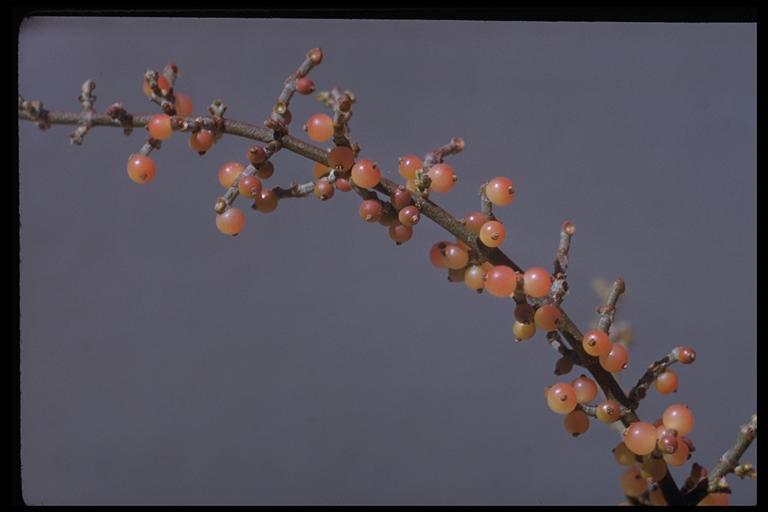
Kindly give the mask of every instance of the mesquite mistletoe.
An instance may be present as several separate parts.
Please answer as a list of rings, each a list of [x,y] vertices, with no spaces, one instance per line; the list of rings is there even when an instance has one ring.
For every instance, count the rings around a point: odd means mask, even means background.
[[[565,430],[576,436],[588,430],[591,419],[620,427],[624,440],[613,451],[618,462],[627,466],[621,478],[621,487],[630,504],[694,505],[700,503],[726,504],[729,488],[725,476],[732,472],[740,477],[756,476],[755,468],[739,461],[758,431],[756,413],[742,426],[735,443],[710,470],[693,463],[688,480],[678,486],[666,466],[685,464],[694,448],[689,432],[694,428],[694,415],[683,403],[669,406],[657,424],[642,421],[637,410],[652,385],[662,394],[677,390],[677,375],[669,368],[676,363],[691,364],[696,359],[692,347],[677,347],[652,364],[627,394],[615,378],[628,363],[626,348],[609,334],[616,314],[616,306],[626,287],[623,279],[615,279],[605,304],[600,307],[597,328],[583,333],[561,307],[568,290],[567,275],[570,245],[576,229],[570,220],[563,223],[552,272],[540,267],[522,269],[499,248],[505,237],[505,226],[494,214],[494,208],[509,205],[517,194],[512,180],[501,175],[479,186],[479,210],[458,219],[434,202],[434,194],[449,192],[457,178],[447,159],[465,148],[463,139],[456,137],[423,157],[408,155],[398,161],[403,184],[384,178],[378,164],[360,157],[360,146],[351,137],[349,125],[356,95],[339,87],[315,94],[331,114],[317,114],[308,120],[303,129],[314,142],[332,142],[329,148],[313,145],[292,134],[290,105],[295,94],[308,95],[315,93],[315,84],[307,75],[324,60],[322,50],[313,47],[287,80],[262,127],[224,117],[228,107],[218,99],[208,107],[209,116],[193,116],[190,97],[175,91],[178,68],[171,63],[160,72],[149,70],[144,75],[144,94],[161,108],[161,114],[131,114],[117,102],[101,113],[95,110],[94,80],[85,81],[79,97],[81,112],[48,111],[40,101],[18,100],[18,118],[36,123],[42,130],[57,124],[76,125],[69,138],[73,144],[82,144],[93,126],[121,127],[125,135],[145,126],[149,136],[139,150],[128,158],[127,175],[138,184],[150,184],[157,172],[151,154],[176,132],[188,132],[190,148],[203,155],[226,134],[261,142],[246,148],[247,166],[232,161],[219,168],[219,180],[226,191],[213,201],[217,228],[226,235],[239,235],[246,221],[245,213],[234,205],[239,198],[250,200],[252,209],[265,214],[275,210],[283,199],[313,196],[326,201],[337,192],[354,192],[361,197],[360,215],[364,221],[388,226],[389,235],[398,245],[410,240],[414,226],[425,216],[456,237],[454,241],[436,242],[429,255],[433,266],[447,270],[449,280],[463,282],[471,289],[514,301],[514,334],[517,341],[529,340],[540,330],[559,355],[554,374],[564,376],[578,365],[587,373],[551,385],[544,394],[551,410],[565,416]],[[268,188],[262,183],[274,174],[273,157],[285,149],[315,162],[315,179],[305,183],[294,182],[285,187]],[[599,389],[606,399],[596,400]]]

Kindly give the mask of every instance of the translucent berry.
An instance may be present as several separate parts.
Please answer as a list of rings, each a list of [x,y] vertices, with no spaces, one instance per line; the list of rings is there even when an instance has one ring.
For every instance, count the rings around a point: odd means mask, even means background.
[[[238,162],[228,162],[219,167],[218,176],[219,182],[223,188],[230,188],[235,181],[244,170],[244,166]]]
[[[341,146],[337,146],[330,150],[328,154],[328,158],[329,166],[338,171],[347,171],[351,169],[355,162],[355,154],[349,147]]]
[[[534,267],[527,270],[524,275],[524,290],[526,294],[532,297],[538,298],[546,296],[549,292],[552,284],[552,277],[546,270],[540,267]]]
[[[589,403],[595,400],[598,393],[598,388],[595,382],[590,378],[583,374],[573,380],[571,384],[575,392],[577,401],[579,403]]]
[[[174,107],[176,115],[186,117],[191,116],[193,112],[193,105],[191,99],[188,95],[183,93],[175,92],[174,95]]]
[[[315,179],[320,179],[320,178],[328,175],[330,171],[330,168],[320,163],[315,163],[313,167],[313,175]]]
[[[634,453],[629,450],[624,442],[620,442],[612,451],[615,459],[620,465],[629,466],[634,465],[637,461],[637,457]]]
[[[526,302],[521,303],[517,304],[514,311],[514,315],[517,321],[526,323],[530,323],[535,321],[535,310],[531,305]]]
[[[686,463],[689,457],[690,453],[690,449],[689,445],[685,442],[678,438],[677,443],[677,449],[672,453],[664,453],[663,457],[666,463],[672,466],[680,466]]]
[[[661,489],[658,485],[654,484],[651,488],[649,495],[649,500],[652,506],[667,506],[667,502]]]
[[[237,208],[230,208],[216,216],[216,225],[220,232],[227,235],[236,235],[241,231],[244,226],[245,221],[245,217],[242,211]]]
[[[420,219],[420,213],[419,209],[414,206],[407,206],[399,211],[398,218],[401,223],[407,226],[412,226],[418,223]]]
[[[258,210],[263,213],[268,213],[273,211],[277,208],[278,204],[278,197],[272,190],[268,189],[263,189],[257,198],[256,198],[254,203]]]
[[[628,427],[624,433],[624,442],[629,449],[634,453],[638,455],[646,455],[652,452],[656,446],[657,434],[656,429],[652,424],[644,422],[634,422]]]
[[[544,331],[553,331],[557,329],[557,325],[561,317],[560,309],[555,304],[547,304],[537,308],[534,318],[536,325]]]
[[[242,177],[241,178],[238,183],[238,190],[241,195],[246,198],[253,199],[260,195],[262,188],[262,182],[255,176],[250,175]]]
[[[630,467],[620,476],[620,483],[622,491],[626,496],[633,497],[639,497],[646,491],[647,485],[645,478],[641,474],[639,469],[634,467]]]
[[[379,219],[382,214],[382,204],[379,200],[375,199],[365,199],[361,204],[359,210],[360,217],[367,222],[375,222]]]
[[[515,189],[513,183],[509,178],[501,177],[496,177],[488,182],[488,183],[485,187],[485,193],[487,197],[494,205],[501,206],[509,205],[513,201],[515,194]]]
[[[206,153],[213,145],[214,139],[212,132],[210,130],[202,129],[189,135],[189,147],[194,151],[201,155]]]
[[[171,118],[165,114],[157,114],[151,117],[147,125],[147,129],[152,137],[161,141],[169,139],[173,133],[171,122]]]
[[[469,231],[475,234],[479,234],[482,227],[488,220],[487,216],[480,212],[471,212],[465,216],[463,220],[466,227]]]
[[[357,162],[352,169],[351,176],[352,182],[363,188],[373,188],[381,181],[381,172],[377,164],[376,164],[370,160],[364,159]]]
[[[664,434],[658,435],[657,440],[657,446],[663,454],[672,454],[676,452],[679,446],[679,442],[676,433],[672,434]],[[675,432],[674,430],[671,432]]]
[[[450,192],[457,180],[457,178],[453,169],[449,164],[439,163],[434,165],[429,169],[428,174],[431,180],[429,190],[442,193]]]
[[[342,192],[348,192],[352,190],[352,188],[350,183],[347,179],[343,178],[339,178],[335,181],[335,185],[338,190]]]
[[[499,247],[503,242],[506,235],[506,229],[499,221],[489,221],[484,223],[479,233],[479,238],[483,244],[489,247]]]
[[[568,413],[564,419],[564,426],[567,432],[576,437],[586,432],[589,427],[589,418],[581,409],[576,409],[569,413]]]
[[[617,343],[612,345],[610,351],[606,354],[599,357],[600,365],[607,371],[614,373],[616,373],[626,368],[628,360],[628,354],[625,347],[622,345]]]
[[[256,175],[257,176],[262,179],[269,179],[274,173],[274,166],[271,161],[267,161],[257,166]]]
[[[295,85],[296,91],[303,95],[307,95],[312,93],[315,89],[315,85],[313,81],[306,77],[296,80]]]
[[[312,140],[319,142],[323,142],[328,140],[332,137],[334,132],[333,127],[333,122],[332,118],[325,114],[320,113],[314,115],[309,118],[304,126],[304,130]]]
[[[423,162],[418,156],[412,155],[408,155],[400,158],[398,162],[398,171],[401,176],[407,180],[414,180],[416,175],[416,171],[423,167]]]
[[[667,472],[667,466],[662,459],[650,458],[641,464],[640,468],[642,476],[647,479],[650,479],[654,482],[658,482],[663,479]]]
[[[606,400],[597,406],[596,411],[596,418],[600,421],[606,423],[613,423],[619,420],[621,413],[621,408],[619,404],[612,400]]]
[[[389,228],[389,235],[391,239],[395,241],[398,245],[403,243],[407,241],[412,237],[413,229],[412,227],[404,225],[398,222],[394,222]]]
[[[564,383],[558,383],[548,388],[546,395],[549,408],[553,411],[559,414],[567,414],[573,411],[576,407],[577,403],[574,390],[570,384]]]
[[[695,361],[696,355],[695,350],[691,347],[686,346],[682,346],[675,349],[679,362],[683,364],[689,364]]]
[[[668,394],[677,391],[678,385],[678,377],[676,373],[671,370],[667,369],[657,377],[654,383],[654,386],[657,391],[662,394]]]
[[[263,163],[267,160],[267,154],[266,150],[263,146],[259,145],[254,145],[249,147],[246,153],[247,158],[250,163],[254,165],[259,165]]]
[[[315,182],[314,195],[320,199],[324,201],[329,199],[333,196],[335,189],[333,185],[326,179],[320,179]]]
[[[456,244],[447,244],[445,248],[445,260],[449,269],[459,269],[467,266],[469,255],[465,249]]]
[[[448,263],[445,256],[445,250],[448,246],[448,242],[441,241],[434,244],[430,249],[429,256],[431,264],[437,268],[448,268]]]
[[[671,429],[675,429],[680,436],[684,436],[691,432],[695,423],[694,415],[687,405],[679,404],[669,405],[663,414],[662,419],[664,426]]]
[[[469,289],[477,291],[482,291],[485,284],[485,276],[486,272],[481,265],[472,265],[466,268],[464,282]]]
[[[582,342],[583,349],[587,354],[598,357],[609,353],[613,345],[608,335],[604,332],[600,330],[590,330],[584,336]]]
[[[699,502],[697,506],[729,506],[729,495],[726,493],[709,493]]]
[[[515,321],[513,325],[513,332],[516,339],[520,341],[526,340],[531,338],[535,335],[536,329],[535,324],[531,323],[526,323]]]
[[[398,211],[412,204],[412,198],[411,193],[404,188],[398,187],[391,195],[390,199],[392,204],[394,208]]]
[[[154,161],[147,156],[140,154],[131,154],[128,160],[127,169],[129,177],[135,182],[141,184],[149,183],[155,177],[156,169]]]
[[[497,265],[487,272],[486,279],[485,288],[488,293],[496,297],[508,297],[514,293],[517,283],[517,273],[510,267],[503,265]]]
[[[407,190],[412,192],[419,193],[420,191],[417,185],[416,184],[415,180],[407,180],[405,186]]]

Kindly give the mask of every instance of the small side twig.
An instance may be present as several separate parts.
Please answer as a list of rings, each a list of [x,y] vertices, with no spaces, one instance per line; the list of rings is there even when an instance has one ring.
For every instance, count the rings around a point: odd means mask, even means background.
[[[43,108],[43,103],[38,100],[24,100],[20,95],[18,98],[18,109],[20,113],[26,114],[29,120],[36,123],[36,124],[40,130],[47,130],[50,126],[47,110]]]
[[[754,413],[746,424],[742,425],[736,440],[730,449],[723,454],[718,462],[708,475],[704,472],[697,484],[683,496],[684,504],[691,505],[698,504],[707,494],[720,492],[731,493],[725,477],[728,473],[734,472],[742,456],[757,436],[757,413]]]
[[[251,162],[234,181],[221,198],[217,200],[215,209],[217,213],[221,213],[232,204],[239,195],[239,183],[244,177],[251,176],[257,173],[260,168],[267,164],[270,157],[280,150],[282,146],[279,141],[272,141],[264,147],[264,153],[265,157],[262,163],[255,165]],[[222,206],[221,199],[223,199],[223,208]],[[309,190],[310,194],[313,191]]]
[[[286,79],[282,90],[277,100],[269,117],[265,122],[264,125],[275,132],[275,138],[279,139],[281,135],[287,134],[287,128],[292,119],[289,109],[290,102],[294,94],[297,90],[297,82],[305,77],[311,70],[322,62],[323,54],[321,48],[313,48],[308,51],[305,58],[296,70]]]
[[[173,94],[171,88],[166,94],[161,90],[158,84],[159,72],[149,69],[145,73],[145,79],[151,91],[150,100],[159,105],[164,113],[168,115],[175,115],[175,108]]]
[[[597,311],[600,316],[598,323],[598,329],[602,330],[603,332],[608,333],[615,317],[616,305],[617,301],[626,289],[624,280],[621,278],[617,278],[613,284],[605,305],[599,307]]]
[[[334,88],[328,93],[333,100],[332,109],[333,107],[333,125],[334,131],[333,140],[335,145],[349,147],[357,155],[360,149],[358,145],[350,140],[348,123],[352,115],[351,107],[355,101],[355,95],[349,91],[342,92],[339,88]]]
[[[559,244],[554,263],[554,274],[555,278],[561,277],[565,277],[567,270],[569,259],[569,252],[571,240],[575,232],[575,226],[572,222],[567,220],[562,225],[561,230]]]
[[[637,404],[646,396],[647,391],[660,375],[666,371],[668,367],[679,361],[678,356],[678,350],[675,349],[661,359],[649,365],[646,371],[631,390],[628,394],[628,398],[633,405],[633,408],[637,408]]]
[[[82,107],[82,121],[74,131],[70,135],[70,144],[81,145],[92,124],[92,117],[94,113],[94,104],[97,97],[92,93],[96,86],[95,81],[91,80],[87,80],[81,87],[81,94],[77,97]]]
[[[719,482],[722,477],[735,470],[743,454],[757,436],[757,413],[754,413],[748,422],[741,426],[739,434],[733,446],[721,456],[720,460],[717,465],[713,468],[709,476],[709,492],[716,492],[719,488]]]
[[[496,218],[493,212],[493,204],[489,199],[486,194],[485,188],[487,183],[482,184],[479,193],[480,197],[481,213],[486,216],[488,220],[495,220]]]
[[[454,137],[446,144],[438,148],[427,153],[423,161],[422,169],[416,171],[415,184],[419,192],[423,196],[427,196],[431,183],[431,179],[428,173],[431,167],[438,163],[442,163],[445,157],[451,155],[461,152],[464,148],[464,140],[459,137]]]

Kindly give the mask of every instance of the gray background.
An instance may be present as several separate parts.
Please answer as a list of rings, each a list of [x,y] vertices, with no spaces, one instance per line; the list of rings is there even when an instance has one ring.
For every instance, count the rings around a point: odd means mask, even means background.
[[[149,186],[137,186],[126,177],[125,161],[144,141],[141,130],[128,139],[115,129],[95,129],[81,148],[68,145],[68,126],[42,133],[29,123],[20,123],[22,461],[23,493],[29,504],[613,504],[622,500],[612,449],[620,437],[600,423],[573,440],[546,406],[542,389],[558,380],[551,372],[556,357],[541,335],[522,345],[511,340],[512,302],[475,294],[428,265],[427,250],[447,235],[429,220],[418,224],[414,240],[397,248],[380,225],[367,225],[357,217],[358,196],[338,194],[326,204],[313,198],[285,202],[269,217],[249,211],[242,236],[226,238],[214,228],[213,202],[221,194],[215,171],[225,161],[244,158],[247,140],[226,137],[202,159],[188,149],[185,136],[175,135],[156,155],[158,178]],[[680,368],[680,392],[668,398],[653,392],[638,412],[652,422],[669,403],[686,402],[697,415],[695,461],[712,466],[756,406],[756,29],[752,24],[677,24],[36,18],[21,26],[19,62],[19,92],[54,109],[77,110],[80,83],[95,78],[99,110],[118,100],[133,112],[156,111],[141,93],[142,72],[175,59],[182,71],[176,89],[191,94],[198,113],[215,97],[229,104],[228,116],[258,124],[267,116],[284,80],[313,45],[324,48],[325,62],[311,74],[322,89],[340,85],[358,93],[351,130],[364,152],[395,178],[398,155],[425,152],[459,134],[466,139],[466,151],[452,160],[461,178],[453,192],[435,199],[458,216],[477,208],[478,184],[496,175],[510,175],[519,189],[515,204],[498,212],[510,231],[504,248],[521,266],[551,265],[561,222],[568,217],[577,224],[566,309],[583,328],[589,326],[599,301],[591,280],[624,276],[629,288],[618,317],[631,322],[637,339],[620,382],[629,388],[648,364],[678,344],[693,344],[700,355],[695,365]],[[312,164],[287,152],[276,157],[275,186],[309,178]],[[311,98],[297,97],[292,107],[295,131],[319,107]],[[756,482],[732,480],[735,504],[755,502]],[[688,468],[672,471],[681,483]]]

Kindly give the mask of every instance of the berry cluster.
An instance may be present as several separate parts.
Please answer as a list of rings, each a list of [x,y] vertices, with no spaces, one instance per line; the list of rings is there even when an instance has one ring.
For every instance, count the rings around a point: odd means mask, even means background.
[[[566,276],[569,243],[575,229],[569,221],[563,227],[553,275],[540,265],[521,270],[499,251],[507,236],[506,227],[493,213],[493,208],[511,205],[517,192],[511,179],[497,176],[481,186],[481,208],[450,224],[456,239],[435,242],[428,252],[432,266],[448,271],[449,281],[462,282],[471,290],[502,298],[512,298],[515,302],[512,332],[517,342],[534,338],[537,329],[547,333],[547,339],[563,356],[556,366],[556,375],[567,374],[575,363],[587,368],[595,379],[583,374],[568,382],[558,382],[544,389],[546,402],[551,411],[564,416],[564,430],[575,437],[588,431],[591,417],[605,424],[623,424],[623,439],[612,452],[617,463],[628,467],[620,478],[621,489],[633,503],[660,505],[683,490],[698,498],[690,503],[727,505],[729,493],[702,487],[706,473],[688,488],[678,489],[668,474],[668,466],[682,466],[695,449],[689,436],[695,424],[694,415],[685,404],[671,404],[654,424],[640,421],[635,412],[650,385],[663,395],[678,391],[678,375],[668,367],[674,363],[691,364],[697,356],[691,347],[677,347],[665,358],[652,364],[626,397],[613,377],[629,365],[626,346],[609,335],[616,302],[625,285],[619,279],[606,305],[602,307],[598,327],[581,335],[572,325],[560,306],[567,289]],[[263,185],[276,171],[270,158],[284,147],[292,117],[289,107],[293,94],[312,95],[316,85],[306,75],[322,61],[322,52],[315,47],[287,81],[265,124],[269,136],[253,137],[267,145],[254,144],[246,150],[246,163],[231,160],[218,167],[217,180],[226,192],[216,202],[216,228],[225,235],[238,235],[245,226],[245,213],[231,204],[239,196],[253,201],[252,209],[265,213],[273,212],[282,198],[313,195],[323,202],[332,198],[336,192],[356,192],[362,199],[358,211],[362,221],[387,226],[390,239],[399,245],[409,241],[423,216],[438,220],[430,193],[450,193],[458,179],[455,169],[443,159],[462,150],[465,142],[458,138],[424,156],[408,155],[398,158],[398,173],[405,182],[398,185],[384,178],[377,162],[359,157],[359,146],[349,138],[349,123],[354,94],[336,89],[318,93],[316,98],[332,110],[332,116],[321,112],[310,117],[302,127],[310,139],[317,142],[333,142],[332,147],[309,152],[314,163],[310,182],[285,189]],[[208,109],[211,117],[192,117],[193,107],[190,96],[173,91],[179,68],[170,63],[159,73],[150,69],[145,73],[144,94],[163,110],[136,125],[145,125],[149,137],[140,151],[129,156],[126,172],[134,182],[145,185],[154,179],[157,167],[149,155],[177,131],[190,132],[188,147],[204,156],[223,134],[225,106],[217,99]],[[19,105],[32,121],[50,121],[41,105],[20,100]],[[131,117],[116,103],[111,115],[130,134]],[[92,114],[92,96],[81,96],[82,107]],[[562,344],[561,332],[570,346]],[[83,91],[94,88],[86,82]],[[598,400],[601,389],[605,398]]]

